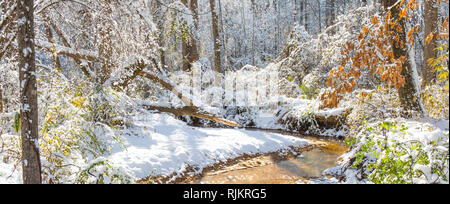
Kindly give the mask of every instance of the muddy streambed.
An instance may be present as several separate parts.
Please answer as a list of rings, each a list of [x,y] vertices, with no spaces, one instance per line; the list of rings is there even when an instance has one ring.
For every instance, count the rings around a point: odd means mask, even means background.
[[[306,138],[320,144],[313,148],[304,151],[297,155],[288,157],[280,157],[272,155],[263,155],[249,159],[240,161],[232,165],[211,170],[203,173],[200,177],[181,183],[224,184],[291,184],[300,181],[304,182],[309,179],[323,177],[322,172],[328,168],[334,167],[338,157],[344,153],[346,149],[341,141],[337,141],[312,138]]]
[[[347,151],[343,144],[342,140],[332,139],[325,137],[306,137],[296,133],[291,133],[274,130],[260,130],[256,129],[253,131],[263,131],[277,133],[307,139],[314,143],[313,145],[305,148],[297,148],[291,147],[291,151],[283,152],[277,152],[261,155],[243,155],[237,158],[228,160],[225,162],[220,162],[212,166],[204,168],[202,174],[193,174],[193,168],[190,166],[181,178],[172,179],[176,174],[165,177],[149,177],[137,182],[143,184],[151,183],[206,184],[292,184],[298,181],[307,182],[311,179],[319,178],[323,178],[322,172],[326,169],[334,167],[339,156]]]

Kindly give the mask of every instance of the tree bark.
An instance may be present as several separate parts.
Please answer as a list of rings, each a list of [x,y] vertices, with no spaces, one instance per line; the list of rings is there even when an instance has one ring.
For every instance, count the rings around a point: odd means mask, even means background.
[[[303,1],[305,0],[300,0],[300,12],[299,19],[300,17],[299,21],[300,25],[304,25],[304,3]]]
[[[43,18],[45,22],[44,27],[45,27],[47,39],[50,43],[55,44],[56,44],[52,31],[49,24],[50,20],[46,12],[43,12]],[[53,54],[53,59],[55,63],[56,69],[61,69],[61,65],[59,57],[56,52],[54,53]]]
[[[438,13],[438,9],[436,0],[424,0],[425,8],[424,12],[425,14],[425,35],[432,33],[437,31]],[[435,49],[437,46],[436,41],[432,40],[429,45],[425,45],[424,54],[425,65],[424,68],[423,73],[422,88],[424,88],[428,85],[429,85],[436,79],[436,75],[434,71],[432,66],[430,66],[427,62],[430,58],[434,58],[435,56]]]
[[[408,45],[406,44],[407,40],[406,35],[406,22],[403,18],[401,21],[398,17],[400,12],[400,7],[395,6],[391,8],[391,21],[397,21],[401,29],[401,33],[397,33],[400,38],[398,47],[393,39],[392,45],[394,56],[397,60],[402,57],[407,57],[406,63],[403,63],[402,68],[401,74],[405,80],[405,85],[398,90],[400,101],[406,115],[410,115],[408,113],[410,110],[420,112],[418,113],[423,113],[418,95],[419,91],[417,88],[419,86],[414,79],[411,61],[415,61],[414,60],[408,51]],[[384,8],[386,9],[394,5],[398,0],[385,0],[384,3]]]
[[[327,7],[328,13],[327,11],[328,16],[327,21],[327,27],[329,27],[333,25],[335,21],[335,5],[334,0],[327,0]]]
[[[318,12],[318,16],[319,32],[317,33],[320,33],[322,29],[321,18],[322,20],[321,13],[321,5],[320,0],[317,0]]]
[[[4,112],[3,111],[3,94],[2,87],[0,84],[0,113]]]
[[[220,52],[221,48],[219,36],[218,17],[218,16],[215,9],[215,0],[210,0],[210,5],[212,21],[212,29],[214,45],[214,64],[216,73],[222,73],[221,62],[221,54]]]
[[[182,42],[182,54],[183,58],[182,67],[183,71],[190,71],[193,63],[197,61],[198,61],[199,57],[196,39],[198,39],[192,31],[189,36],[191,36],[189,42],[187,39],[183,39]],[[188,0],[181,0],[182,3],[190,10],[193,15],[193,17],[194,21],[198,21],[198,15],[197,6],[198,8],[197,0],[190,0],[188,3]],[[198,22],[193,22],[196,30],[198,26]]]
[[[19,71],[20,89],[20,100],[21,104],[20,114],[22,146],[22,156],[23,182],[26,184],[38,184],[42,182],[41,173],[41,168],[38,138],[38,115],[37,92],[35,60],[34,35],[34,18],[33,14],[34,10],[34,0],[20,0],[18,3],[18,29],[17,33],[18,47]]]
[[[308,19],[308,12],[305,12],[304,15],[304,23],[305,29],[307,32],[309,28]],[[307,7],[308,5],[306,1],[308,0],[304,0],[304,11],[307,11]]]

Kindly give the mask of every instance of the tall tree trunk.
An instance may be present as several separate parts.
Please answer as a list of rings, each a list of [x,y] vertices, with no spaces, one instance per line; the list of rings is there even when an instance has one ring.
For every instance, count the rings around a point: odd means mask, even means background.
[[[215,69],[216,73],[222,73],[221,64],[221,54],[220,52],[221,48],[219,34],[218,20],[218,16],[216,12],[215,5],[215,0],[210,0],[210,5],[212,20],[212,29],[214,45],[214,61]]]
[[[318,18],[319,30],[318,34],[319,33],[322,31],[322,27],[321,20],[322,19],[321,14],[321,5],[320,0],[317,0],[318,12]]]
[[[327,0],[327,8],[328,12],[326,13],[328,13],[327,24],[328,27],[334,24],[335,18],[335,5],[334,0]]]
[[[2,85],[0,85],[0,113],[4,112],[3,111],[3,96]]]
[[[335,5],[334,0],[327,0],[327,7],[328,13],[327,11],[328,16],[327,21],[327,27],[332,26],[335,22]],[[334,30],[330,31],[331,34],[335,33],[334,32]]]
[[[113,55],[114,50],[113,45],[113,38],[112,33],[114,32],[113,29],[113,25],[111,25],[111,23],[104,21],[102,26],[98,29],[100,29],[99,36],[99,54],[101,62],[101,66],[99,71],[97,73],[98,78],[97,79],[97,83],[102,84],[109,78],[112,71],[115,66]],[[112,12],[110,8],[108,6],[107,11]]]
[[[191,32],[190,35],[191,36],[189,40],[185,39],[182,40],[182,47],[183,63],[182,67],[183,71],[190,71],[193,63],[197,61],[198,61],[199,57],[196,40],[197,38],[193,32]],[[182,3],[190,10],[193,15],[193,17],[194,21],[198,21],[197,2],[197,0],[190,0],[188,3],[188,0],[181,0]],[[194,22],[195,29],[197,29],[198,23],[199,22]]]
[[[414,56],[411,56],[412,51],[408,53],[408,48],[406,34],[406,22],[404,19],[400,20],[398,18],[400,12],[400,8],[396,6],[391,8],[391,21],[397,21],[401,29],[401,33],[398,34],[400,38],[400,42],[403,43],[403,46],[400,45],[396,46],[394,40],[392,42],[394,57],[398,59],[404,56],[408,58],[403,64],[401,73],[405,80],[405,85],[398,90],[400,101],[405,112],[406,115],[410,110],[420,112],[418,113],[423,113],[418,95],[419,91],[418,88],[419,84],[416,84],[417,80],[414,79],[414,75],[415,67],[410,63],[414,63],[414,59],[410,59]],[[398,0],[386,0],[383,2],[385,9],[394,5]]]
[[[424,0],[425,8],[424,12],[425,14],[425,35],[432,33],[437,31],[438,11],[437,3],[436,0]],[[427,63],[428,59],[436,57],[435,56],[435,49],[437,46],[436,42],[433,40],[427,45],[425,45],[424,53],[425,67],[424,65],[423,76],[422,86],[424,89],[427,85],[431,84],[436,78],[436,75],[432,67]]]
[[[227,59],[226,46],[227,44],[226,39],[227,39],[225,30],[224,25],[223,18],[222,3],[221,5],[222,0],[218,0],[219,16],[218,15],[219,21],[219,25],[220,23],[219,30],[219,36],[221,43],[221,50],[222,68],[222,72],[225,73],[227,68]]]
[[[52,31],[49,24],[50,24],[50,20],[46,12],[43,12],[42,14],[44,22],[45,20],[45,25],[44,25],[46,32],[48,42],[53,43],[51,44],[56,45],[55,39],[53,35]],[[54,59],[56,69],[61,69],[61,65],[59,57],[58,57],[55,52],[53,55],[53,61]],[[66,44],[65,46],[67,46]]]
[[[255,65],[255,52],[256,54],[255,49],[255,21],[256,17],[255,4],[254,0],[251,0],[252,16],[252,37],[251,41],[252,47],[252,65]]]
[[[164,22],[163,17],[164,19],[163,9],[161,3],[157,1],[152,1],[152,11],[154,20],[158,29],[158,38],[157,40],[159,48],[159,53],[161,61],[161,66],[164,70],[165,69],[167,65],[166,60],[164,46],[165,46],[164,39],[164,31],[163,33],[164,27]]]
[[[305,12],[309,9],[307,8],[308,4],[307,1],[309,0],[304,0],[304,12],[305,10],[304,17],[304,22],[305,30],[308,31],[308,25],[309,27],[308,22],[308,12]]]
[[[300,0],[300,13],[299,17],[300,17],[299,21],[300,25],[304,25],[304,0]]]
[[[22,148],[22,156],[23,182],[26,184],[32,184],[41,183],[41,168],[38,138],[38,115],[37,92],[35,61],[34,32],[34,18],[33,14],[34,10],[34,0],[20,0],[18,4],[18,29],[17,33],[18,47],[19,72],[20,88],[20,96],[21,108],[20,113]]]
[[[279,1],[277,0],[273,0],[274,8],[274,9],[276,13],[276,23],[277,21],[275,28],[274,36],[275,40],[275,49],[277,52],[278,53],[281,48],[280,43],[281,30],[280,25],[280,17],[281,15]]]

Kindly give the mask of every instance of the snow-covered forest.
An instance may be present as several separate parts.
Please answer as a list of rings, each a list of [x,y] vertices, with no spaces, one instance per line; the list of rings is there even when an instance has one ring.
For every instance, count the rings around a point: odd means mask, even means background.
[[[448,68],[449,0],[0,0],[0,183],[300,183],[377,183],[449,183],[449,72]],[[304,165],[311,159],[318,173],[285,175],[283,162],[294,160]],[[264,166],[279,170],[287,179],[262,180],[265,175],[251,174]],[[331,156],[328,166],[319,164]]]

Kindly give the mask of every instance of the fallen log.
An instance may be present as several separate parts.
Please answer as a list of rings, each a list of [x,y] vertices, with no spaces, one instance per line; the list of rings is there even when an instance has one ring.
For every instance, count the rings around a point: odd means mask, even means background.
[[[146,78],[158,83],[164,87],[166,89],[170,91],[174,94],[180,99],[181,99],[186,106],[191,107],[192,107],[198,110],[198,108],[194,106],[192,100],[184,96],[182,92],[180,91],[169,81],[164,80],[164,79],[156,74],[142,71],[138,71],[138,75]]]
[[[144,108],[150,110],[155,110],[160,112],[169,113],[173,114],[178,117],[181,116],[188,116],[200,119],[204,119],[226,125],[232,127],[241,127],[240,125],[234,122],[219,118],[208,113],[203,113],[199,111],[198,107],[194,106],[192,100],[184,96],[182,92],[177,89],[171,82],[166,80],[158,74],[152,72],[148,72],[142,71],[146,65],[142,62],[138,62],[134,64],[127,68],[125,68],[132,72],[127,75],[124,75],[122,79],[117,83],[113,86],[117,87],[124,88],[129,84],[129,82],[139,76],[149,79],[159,84],[164,88],[170,91],[183,101],[186,106],[182,108],[173,108],[154,106],[144,105]]]
[[[143,71],[145,67],[149,66],[149,63],[142,60],[137,60],[136,63],[124,68],[124,73],[121,73],[117,79],[111,79],[110,83],[112,87],[118,90],[127,87],[130,82],[139,76],[149,79],[156,83],[160,84],[164,88],[176,95],[186,106],[182,108],[172,108],[153,106],[144,105],[145,109],[174,114],[176,117],[182,116],[188,116],[200,119],[204,119],[226,125],[232,127],[240,127],[242,126],[234,122],[219,118],[208,113],[204,113],[199,111],[198,107],[194,106],[191,99],[183,95],[174,84],[163,76],[159,74],[147,71]],[[79,60],[81,59],[91,61],[99,61],[97,53],[92,52],[85,50],[78,51],[73,49],[65,44],[67,46],[56,46],[47,42],[40,42],[35,45],[42,49]],[[156,62],[152,61],[155,65]]]
[[[154,106],[144,105],[144,108],[148,110],[154,110],[165,113],[169,113],[173,114],[178,117],[181,116],[188,116],[196,118],[203,119],[215,122],[226,125],[232,127],[240,127],[242,126],[232,121],[225,120],[209,114],[208,113],[204,113],[198,112],[197,108],[196,107],[188,106],[181,108],[173,108]]]
[[[346,120],[352,109],[350,107],[345,109],[335,109],[331,111],[330,110],[326,111],[321,111],[313,112],[309,114],[302,117],[295,116],[288,113],[278,113],[283,114],[278,121],[278,123],[285,125],[286,128],[293,131],[306,131],[312,129],[310,128],[323,130],[326,129],[340,128],[344,125]]]
[[[338,109],[334,109],[334,111],[319,111],[315,113],[313,113],[313,116],[319,127],[328,129],[337,127],[342,126],[347,118],[347,116],[351,113],[352,109],[353,108],[336,108]]]

